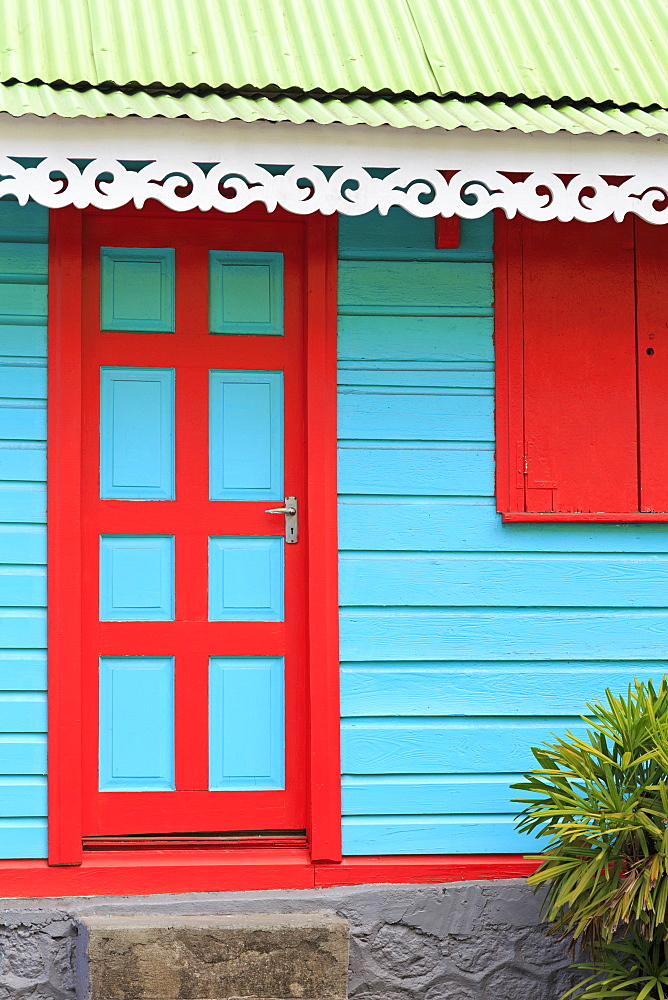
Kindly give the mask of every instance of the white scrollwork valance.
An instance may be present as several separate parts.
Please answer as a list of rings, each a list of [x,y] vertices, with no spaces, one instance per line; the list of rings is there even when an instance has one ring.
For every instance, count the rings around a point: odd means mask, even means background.
[[[460,131],[410,135],[411,130],[339,126],[256,126],[237,123],[206,128],[200,123],[83,120],[67,121],[50,119],[36,123],[21,119],[0,122],[0,146],[12,154],[0,157],[0,196],[12,195],[24,204],[29,198],[54,209],[68,205],[112,209],[131,204],[139,208],[154,200],[177,212],[195,209],[234,213],[254,204],[302,215],[313,213],[359,215],[375,210],[385,215],[395,205],[418,217],[453,216],[476,218],[498,208],[511,217],[519,214],[535,220],[596,221],[634,214],[652,223],[668,223],[668,144],[635,136],[532,136]]]

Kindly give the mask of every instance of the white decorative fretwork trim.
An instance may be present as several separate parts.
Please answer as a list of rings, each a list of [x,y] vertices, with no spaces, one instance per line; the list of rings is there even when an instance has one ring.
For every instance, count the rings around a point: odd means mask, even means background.
[[[23,204],[30,198],[52,209],[69,205],[110,209],[131,205],[141,208],[153,199],[178,212],[196,209],[234,213],[254,204],[302,215],[313,213],[359,215],[376,209],[383,215],[396,205],[419,217],[458,215],[474,219],[498,208],[511,217],[519,214],[535,220],[592,221],[635,214],[652,223],[668,223],[668,144],[636,136],[533,136],[436,130],[416,135],[415,130],[340,126],[279,126],[126,120],[9,119],[0,115],[0,148],[10,155],[0,157],[0,196],[13,195]],[[277,169],[266,169],[269,163],[288,164]]]

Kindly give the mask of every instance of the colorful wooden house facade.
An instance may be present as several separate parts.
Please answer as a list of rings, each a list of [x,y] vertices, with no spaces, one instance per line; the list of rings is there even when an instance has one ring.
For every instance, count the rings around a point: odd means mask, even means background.
[[[594,0],[508,5],[512,20],[487,0],[384,0],[383,4],[330,0],[317,15],[303,2],[75,0],[64,26],[59,4],[2,1],[13,41],[0,55],[0,581],[0,895],[74,895],[438,881],[523,874],[532,845],[515,832],[509,784],[531,763],[530,747],[554,732],[575,727],[588,698],[664,672],[668,646],[668,402],[668,168],[668,18],[660,3],[646,3],[651,32],[630,3],[603,17]]]

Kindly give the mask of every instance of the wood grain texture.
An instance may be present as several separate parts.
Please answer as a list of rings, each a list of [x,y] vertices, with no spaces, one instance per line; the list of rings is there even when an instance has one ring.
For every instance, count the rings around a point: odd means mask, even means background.
[[[644,555],[556,554],[545,556],[529,553],[516,554],[418,553],[387,554],[372,552],[341,555],[340,569],[341,606],[420,606],[443,607],[470,606],[533,607],[540,605],[567,607],[581,607],[583,593],[587,594],[589,607],[665,608],[668,582],[668,555]]]
[[[494,375],[490,365],[483,363],[477,366],[454,363],[442,363],[444,364],[417,362],[410,363],[386,362],[339,362],[339,384],[342,393],[358,391],[363,388],[378,387],[381,393],[383,387],[402,387],[407,394],[425,395],[434,390],[494,390]],[[415,390],[416,373],[421,384],[419,390]]]
[[[9,324],[19,324],[34,325],[39,321],[43,321],[46,315],[47,289],[45,275],[39,275],[39,282],[31,283],[10,281],[0,283],[0,312]]]
[[[519,776],[505,773],[500,775],[405,775],[360,776],[343,775],[342,784],[343,816],[402,815],[425,816],[446,812],[449,816],[475,814],[483,802],[488,813],[514,815],[518,807],[510,800],[518,794],[509,788],[510,781],[519,780]]]
[[[412,817],[385,817],[343,818],[343,854],[363,854],[368,852],[367,844],[374,843],[386,854],[413,854],[417,852],[447,854],[475,852],[494,854],[509,852],[524,852],[533,850],[532,840],[515,832],[513,818],[491,817],[474,815],[467,818],[426,816]]]
[[[504,524],[496,512],[491,499],[456,499],[369,496],[342,496],[339,505],[339,529],[341,550],[365,550],[445,552],[582,553],[644,553],[658,555],[668,552],[668,530],[661,524],[570,524],[546,523]]]
[[[555,734],[562,735],[568,730],[581,735],[585,725],[578,720],[514,719],[479,719],[474,726],[468,718],[448,719],[397,719],[344,720],[342,727],[342,767],[345,774],[371,775],[394,774],[485,774],[522,772],[533,765],[534,760],[530,748]],[[478,811],[485,812],[481,799]]]
[[[0,691],[6,692],[15,690],[24,691],[46,691],[47,683],[47,677],[46,650],[31,650],[13,651],[0,651]]]
[[[542,659],[571,657],[586,660],[600,660],[614,652],[621,659],[663,659],[668,641],[668,609],[616,610],[515,610],[511,608],[495,610],[474,608],[459,611],[423,610],[343,610],[341,616],[341,658],[353,660],[457,659],[468,660],[474,652],[480,659],[502,659],[510,662],[531,657]]]
[[[473,720],[482,716],[528,717],[541,715],[545,710],[545,690],[550,690],[549,710],[551,715],[578,716],[588,701],[603,696],[607,685],[622,691],[631,678],[659,680],[665,671],[665,662],[602,662],[514,661],[511,670],[506,662],[481,663],[469,661],[465,663],[432,663],[418,664],[414,662],[341,664],[341,702],[343,717],[424,716],[442,717],[463,716]]]
[[[368,386],[342,389],[339,393],[339,436],[343,439],[367,439],[395,441],[493,441],[493,395],[491,390],[453,389],[430,387],[419,389]]]
[[[387,442],[358,443],[342,442],[339,448],[339,490],[341,494],[385,494],[403,496],[467,496],[491,496],[493,488],[493,453],[490,444],[485,447],[472,443],[470,447],[461,447],[436,442],[432,444]]]
[[[20,522],[24,523],[45,524],[46,520],[46,484],[33,482],[2,482],[0,486],[0,517],[4,523],[13,523]]]
[[[38,859],[45,856],[47,841],[47,823],[45,818],[29,818],[11,819],[0,819],[0,855],[4,858],[15,858]]]
[[[0,606],[9,607],[31,607],[46,608],[46,571],[44,566],[0,566]]]
[[[342,294],[339,327],[339,506],[344,853],[353,855],[531,851],[536,845],[513,830],[510,783],[533,762],[529,747],[580,723],[577,717],[607,686],[622,692],[633,678],[660,678],[666,669],[668,526],[659,524],[503,523],[494,506],[492,434],[488,403],[495,373],[508,390],[503,351],[494,373],[490,315],[484,315],[487,282],[481,253],[484,240],[491,251],[491,219],[462,224],[462,248],[476,226],[475,251],[434,251],[421,224],[395,213],[391,220],[363,217],[341,224]],[[496,273],[496,302],[500,315],[506,308],[506,276],[501,268]],[[515,447],[501,426],[498,449]]]
[[[493,330],[493,317],[450,316],[446,318],[414,315],[404,316],[342,315],[339,320],[338,356],[340,360],[426,362],[451,363],[455,362],[480,363],[493,363],[494,357],[492,340]]]
[[[0,819],[13,818],[13,813],[18,812],[21,817],[32,817],[43,818],[46,812],[47,804],[47,786],[45,776],[2,776],[0,780]]]
[[[0,775],[18,776],[33,775],[46,775],[46,734],[1,734],[0,739]]]
[[[46,703],[46,694],[42,692],[12,692],[0,694],[0,731],[4,733],[45,733],[47,726]]]
[[[401,310],[426,311],[457,307],[489,309],[492,303],[491,267],[486,263],[391,261],[345,261],[339,265],[339,304],[343,307],[381,306],[385,309],[395,306]]]

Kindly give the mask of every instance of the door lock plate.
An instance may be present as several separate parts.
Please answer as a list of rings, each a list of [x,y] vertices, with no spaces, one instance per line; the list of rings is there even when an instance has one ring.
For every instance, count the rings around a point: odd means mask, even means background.
[[[296,544],[298,540],[298,501],[296,497],[285,497],[283,507],[268,509],[264,512],[272,514],[283,514],[285,517],[285,538],[286,544]]]

